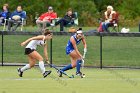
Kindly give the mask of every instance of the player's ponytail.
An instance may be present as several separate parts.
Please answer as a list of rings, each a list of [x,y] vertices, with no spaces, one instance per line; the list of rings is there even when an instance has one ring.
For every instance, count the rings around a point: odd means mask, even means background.
[[[82,30],[82,28],[78,28],[77,32],[78,30]]]
[[[52,33],[49,29],[45,28],[47,29],[44,29],[43,34],[43,35],[47,36],[46,35],[52,34]]]

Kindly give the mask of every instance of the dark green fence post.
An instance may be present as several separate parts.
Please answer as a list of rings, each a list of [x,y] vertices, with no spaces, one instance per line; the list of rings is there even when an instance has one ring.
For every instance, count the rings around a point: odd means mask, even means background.
[[[50,64],[52,64],[52,38],[50,41]]]
[[[140,31],[140,22],[139,24],[139,33]]]

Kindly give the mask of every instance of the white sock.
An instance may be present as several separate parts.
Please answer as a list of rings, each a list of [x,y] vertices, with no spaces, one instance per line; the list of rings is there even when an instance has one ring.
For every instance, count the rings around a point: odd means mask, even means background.
[[[39,64],[39,66],[43,75],[44,71],[45,72],[44,62],[42,61],[40,61]]]
[[[21,68],[21,72],[25,72],[23,71],[30,69],[30,65],[28,64],[25,65],[25,66]]]

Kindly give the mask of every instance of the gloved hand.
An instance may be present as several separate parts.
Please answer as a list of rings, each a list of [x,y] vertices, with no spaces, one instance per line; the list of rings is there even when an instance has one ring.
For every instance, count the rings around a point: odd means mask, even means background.
[[[50,64],[50,61],[49,60],[45,61],[49,64]]]
[[[84,59],[87,52],[87,48],[84,48],[84,50],[83,59]]]
[[[84,48],[84,53],[88,52],[87,51],[87,48]]]

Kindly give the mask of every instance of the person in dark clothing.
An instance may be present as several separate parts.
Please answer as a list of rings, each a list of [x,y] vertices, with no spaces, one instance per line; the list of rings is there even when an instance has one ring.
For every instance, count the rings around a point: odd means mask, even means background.
[[[10,31],[13,24],[16,23],[15,27],[11,30],[14,31],[15,31],[18,26],[22,23],[22,20],[26,19],[26,13],[22,10],[22,6],[17,6],[17,8],[11,15],[9,20],[8,21],[8,31]]]
[[[72,24],[70,25],[74,24],[74,20],[76,17],[76,16],[73,12],[71,8],[69,8],[66,14],[63,18],[59,19],[57,22],[56,21],[54,25],[56,25],[60,24],[60,31],[64,31],[64,26],[69,25],[67,24]]]

